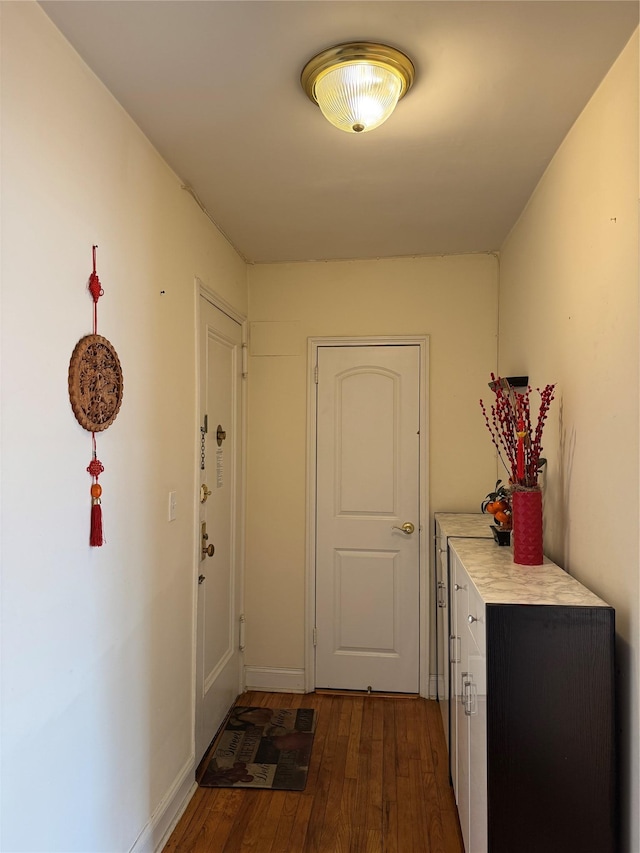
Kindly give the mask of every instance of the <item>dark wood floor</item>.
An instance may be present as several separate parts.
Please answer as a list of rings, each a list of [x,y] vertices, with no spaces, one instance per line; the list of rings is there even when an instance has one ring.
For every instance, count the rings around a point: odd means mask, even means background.
[[[464,853],[455,805],[448,779],[446,748],[439,708],[435,702],[417,698],[310,694],[302,695],[247,692],[238,699],[238,704],[274,707],[314,707],[319,713],[309,775],[305,792],[199,788],[165,847],[165,853],[231,853],[238,850],[259,853]]]

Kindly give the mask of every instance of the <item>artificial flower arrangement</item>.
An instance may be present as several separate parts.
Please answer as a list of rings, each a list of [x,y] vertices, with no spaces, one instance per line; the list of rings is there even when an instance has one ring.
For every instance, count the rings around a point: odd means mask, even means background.
[[[546,385],[543,389],[536,389],[540,395],[540,403],[536,425],[534,430],[531,418],[531,385],[522,392],[516,391],[505,378],[497,377],[492,372],[489,386],[495,395],[489,414],[482,400],[480,404],[491,438],[499,457],[509,474],[509,491],[516,489],[532,489],[538,487],[538,475],[546,460],[542,459],[542,434],[551,403],[554,398],[555,384]],[[496,483],[496,493],[501,482]],[[500,498],[505,499],[504,493]]]
[[[536,389],[540,395],[540,403],[535,430],[532,423],[530,397],[532,389],[528,384],[523,392],[514,389],[506,379],[492,375],[489,386],[496,396],[488,414],[482,399],[480,403],[486,424],[499,457],[509,474],[509,487],[500,486],[501,481],[496,482],[496,492],[488,494],[487,499],[495,496],[500,488],[500,500],[508,502],[508,508],[495,513],[494,517],[500,525],[500,529],[494,527],[494,537],[499,544],[506,544],[510,535],[509,530],[513,527],[514,563],[529,566],[543,564],[542,496],[538,483],[538,476],[545,462],[542,456],[542,433],[555,392],[555,384]],[[487,509],[497,506],[495,499],[487,504]]]

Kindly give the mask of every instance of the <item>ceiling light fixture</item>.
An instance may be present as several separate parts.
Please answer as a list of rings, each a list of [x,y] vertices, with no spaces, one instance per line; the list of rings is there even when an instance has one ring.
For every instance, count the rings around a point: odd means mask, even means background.
[[[335,46],[323,51],[308,62],[301,73],[301,84],[309,98],[318,105],[329,122],[341,130],[352,133],[363,133],[378,127],[390,116],[399,100],[407,93],[414,81],[415,69],[410,59],[402,52],[385,44],[362,42],[353,42]]]

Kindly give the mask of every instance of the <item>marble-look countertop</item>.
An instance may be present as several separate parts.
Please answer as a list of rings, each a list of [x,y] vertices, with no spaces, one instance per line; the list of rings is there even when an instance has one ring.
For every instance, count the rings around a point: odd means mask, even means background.
[[[437,512],[434,516],[439,525],[441,533],[446,537],[457,536],[470,537],[493,538],[493,534],[490,526],[494,521],[493,517],[489,514],[477,513],[451,513]]]
[[[523,566],[514,563],[512,547],[499,546],[492,540],[468,538],[449,539],[449,547],[458,556],[480,596],[486,604],[562,605],[595,607],[608,605],[553,562],[545,558],[542,566]]]

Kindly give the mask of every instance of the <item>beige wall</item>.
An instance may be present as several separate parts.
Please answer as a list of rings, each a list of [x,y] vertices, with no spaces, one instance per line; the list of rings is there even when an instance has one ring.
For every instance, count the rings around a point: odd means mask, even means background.
[[[185,192],[180,182],[35,3],[0,3],[2,19],[2,619],[2,851],[99,851],[151,850],[158,841],[165,812],[193,784],[193,659],[195,564],[194,480],[196,468],[195,275],[246,312],[246,267]],[[106,469],[101,477],[106,547],[88,548],[91,435],[79,427],[69,405],[67,383],[68,362],[77,340],[92,330],[92,302],[86,290],[93,242],[98,244],[98,270],[105,293],[99,304],[99,330],[116,346],[124,371],[124,401],[116,422],[98,438],[98,454]],[[177,520],[168,524],[168,490],[178,492]]]
[[[33,2],[1,4],[2,28],[2,522],[2,850],[151,850],[162,832],[161,820],[193,776],[194,486],[196,421],[194,276],[198,276],[242,313],[247,311],[247,270],[136,127]],[[550,461],[546,521],[549,553],[617,607],[619,628],[627,853],[639,850],[636,812],[638,760],[637,682],[638,620],[637,39],[621,58],[569,136],[504,248],[500,292],[501,372],[529,371],[535,384],[557,379],[561,390],[545,449]],[[424,334],[430,335],[430,510],[475,510],[496,477],[495,459],[476,403],[496,365],[498,270],[493,256],[452,257],[249,267],[251,325],[247,570],[247,665],[288,669],[304,666],[307,337]],[[125,375],[125,398],[118,420],[99,438],[107,547],[92,550],[87,545],[90,437],[74,422],[66,392],[68,360],[77,340],[91,330],[91,305],[86,292],[92,242],[99,245],[99,271],[106,293],[100,303],[99,328],[118,349]],[[168,490],[178,493],[178,519],[167,523]]]
[[[638,608],[638,439],[638,38],[636,33],[562,144],[501,252],[499,365],[501,373],[528,372],[533,386],[557,381],[558,394],[546,432],[544,455],[549,459],[545,501],[545,549],[551,557],[616,608],[622,736],[621,742],[624,852],[635,853],[640,849],[638,829],[638,654],[640,650]]]
[[[430,335],[430,510],[474,511],[495,481],[495,460],[478,404],[496,360],[497,302],[497,260],[491,255],[470,255],[448,257],[250,266],[249,270],[250,327],[248,540],[246,574],[247,666],[294,668],[304,667],[305,552],[307,432],[307,338],[315,336]]]

